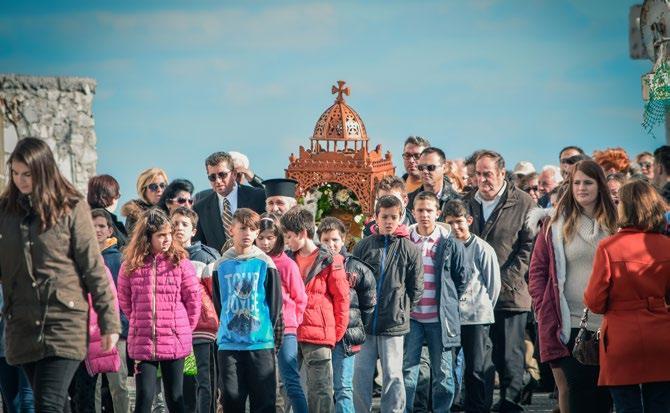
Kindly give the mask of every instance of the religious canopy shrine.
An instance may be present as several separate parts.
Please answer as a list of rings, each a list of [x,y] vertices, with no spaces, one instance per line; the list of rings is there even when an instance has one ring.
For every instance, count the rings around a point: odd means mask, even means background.
[[[350,88],[344,86],[346,81],[338,81],[338,86],[332,86],[332,93],[337,95],[334,104],[324,111],[316,123],[310,142],[310,149],[300,146],[297,158],[293,153],[289,158],[290,163],[286,171],[286,177],[298,181],[296,197],[303,197],[313,190],[331,192],[331,199],[336,203],[346,200],[346,192],[350,192],[360,206],[360,212],[368,217],[374,214],[374,190],[381,177],[395,174],[391,153],[382,154],[381,145],[377,145],[374,150],[369,151],[369,142],[365,126],[359,115],[344,101],[344,95],[349,96]]]

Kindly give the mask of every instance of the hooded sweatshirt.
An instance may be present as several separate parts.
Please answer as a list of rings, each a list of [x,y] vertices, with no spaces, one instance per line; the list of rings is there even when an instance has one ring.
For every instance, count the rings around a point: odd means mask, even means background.
[[[237,254],[233,247],[223,253],[221,258],[214,263],[213,286],[214,302],[220,321],[217,337],[218,350],[251,350],[272,349],[281,339],[283,333],[281,281],[276,267],[271,258],[254,245],[247,254]]]

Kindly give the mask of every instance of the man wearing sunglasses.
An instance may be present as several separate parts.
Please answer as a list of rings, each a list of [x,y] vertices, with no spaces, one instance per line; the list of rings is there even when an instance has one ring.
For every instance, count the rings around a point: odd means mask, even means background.
[[[421,174],[418,170],[417,167],[420,156],[422,152],[425,148],[430,147],[430,143],[427,139],[417,136],[409,136],[404,142],[402,155],[405,172],[402,177],[402,179],[405,183],[405,190],[409,193],[414,191],[422,186],[421,178]]]
[[[408,195],[409,201],[407,208],[413,211],[414,199],[420,192],[427,191],[435,193],[439,201],[439,210],[441,211],[446,203],[451,200],[460,198],[459,194],[454,190],[451,181],[446,175],[446,171],[445,166],[446,158],[444,153],[441,149],[433,147],[428,147],[422,151],[417,165],[417,169],[421,175],[422,186]],[[440,214],[437,221],[444,222],[444,217]]]
[[[572,160],[581,155],[585,155],[583,149],[577,146],[567,146],[561,150],[559,154],[560,168],[560,172],[564,179],[568,178],[572,165],[577,162]]]
[[[233,160],[227,152],[215,152],[208,157],[205,162],[207,177],[212,188],[213,192],[200,200],[193,207],[199,217],[195,239],[220,252],[222,247],[230,237],[230,226],[234,212],[239,208],[249,208],[258,213],[263,213],[265,209],[265,192],[261,189],[237,184],[237,175],[233,167]]]

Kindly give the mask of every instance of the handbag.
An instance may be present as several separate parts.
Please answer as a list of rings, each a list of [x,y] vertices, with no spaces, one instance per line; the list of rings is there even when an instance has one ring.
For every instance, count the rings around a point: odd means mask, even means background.
[[[599,366],[599,349],[600,329],[594,332],[587,329],[589,309],[585,308],[580,324],[579,332],[577,334],[572,352],[573,357],[581,364],[591,366]]]

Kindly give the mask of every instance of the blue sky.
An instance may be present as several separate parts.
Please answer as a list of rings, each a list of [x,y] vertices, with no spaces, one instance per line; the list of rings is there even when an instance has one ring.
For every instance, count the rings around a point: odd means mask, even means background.
[[[636,1],[521,1],[472,0],[462,1],[280,2],[261,1],[233,2],[122,1],[108,2],[6,2],[0,15],[0,72],[39,75],[88,76],[98,81],[94,105],[99,157],[98,173],[111,173],[120,181],[124,200],[134,196],[135,176],[146,167],[163,166],[170,178],[189,177],[199,190],[208,186],[202,160],[215,150],[237,150],[247,154],[258,174],[266,178],[282,176],[290,153],[307,144],[320,113],[334,102],[329,88],[339,79],[345,79],[353,92],[347,101],[363,117],[371,142],[391,151],[398,167],[403,139],[410,134],[427,137],[451,158],[463,157],[480,148],[498,149],[511,165],[522,159],[534,161],[536,167],[555,162],[559,148],[576,143],[588,151],[609,146],[623,146],[632,154],[664,144],[662,131],[655,140],[641,128],[642,108],[640,76],[651,69],[650,61],[632,61],[628,55],[628,9]]]

